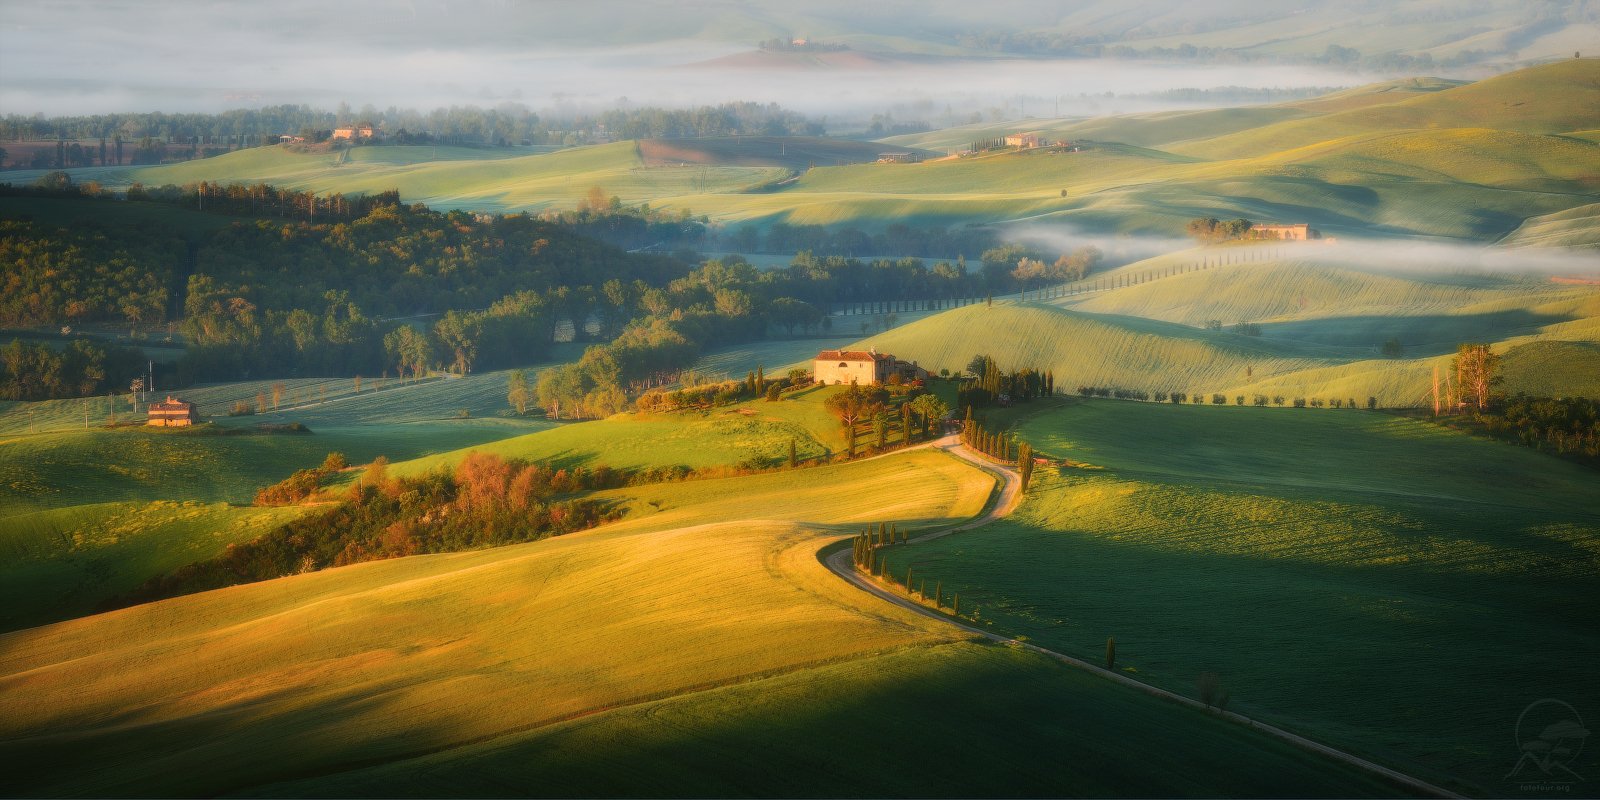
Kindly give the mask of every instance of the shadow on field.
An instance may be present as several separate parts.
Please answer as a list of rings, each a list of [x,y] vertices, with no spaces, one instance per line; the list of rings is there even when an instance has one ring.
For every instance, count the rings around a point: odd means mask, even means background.
[[[376,766],[342,775],[249,789],[260,795],[393,796],[867,797],[1256,796],[1366,796],[1395,794],[1365,775],[1252,733],[1248,729],[1117,686],[1036,655],[991,645],[960,644],[913,648],[633,706],[410,761]]]
[[[1398,339],[1404,348],[1404,357],[1411,358],[1455,353],[1460,342],[1477,341],[1496,341],[1514,336],[1533,333],[1545,326],[1571,321],[1577,317],[1553,314],[1537,314],[1524,308],[1504,311],[1462,315],[1391,316],[1369,315],[1324,318],[1260,324],[1263,336],[1278,339],[1289,339],[1327,345],[1369,348],[1376,355],[1383,343],[1391,339]]]

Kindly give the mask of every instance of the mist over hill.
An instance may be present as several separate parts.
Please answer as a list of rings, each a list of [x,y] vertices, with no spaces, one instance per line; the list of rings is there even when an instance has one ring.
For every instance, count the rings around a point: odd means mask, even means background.
[[[1264,6],[1230,0],[1128,4],[1098,0],[1052,3],[855,3],[704,2],[689,10],[669,2],[616,0],[579,4],[512,4],[374,0],[329,4],[295,1],[267,4],[137,3],[6,3],[0,17],[0,111],[22,114],[130,110],[209,111],[285,103],[428,107],[470,103],[598,109],[641,102],[671,106],[753,99],[836,116],[918,101],[1026,114],[1030,96],[1037,114],[1046,98],[1137,94],[1183,88],[1353,85],[1378,77],[1417,73],[1476,78],[1515,66],[1569,55],[1600,34],[1600,12],[1592,4],[1498,0],[1463,5],[1409,2],[1371,2],[1360,7],[1304,0]],[[759,43],[800,43],[797,53],[763,53]],[[1120,62],[1116,71],[1094,67],[1106,57]]]

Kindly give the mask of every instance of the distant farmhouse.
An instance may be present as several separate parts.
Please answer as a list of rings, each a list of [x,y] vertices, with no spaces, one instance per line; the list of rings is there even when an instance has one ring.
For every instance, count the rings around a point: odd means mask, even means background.
[[[330,138],[337,140],[342,139],[346,140],[369,139],[374,138],[375,132],[373,126],[369,124],[364,124],[351,127],[343,127],[334,129]]]
[[[1011,146],[1025,149],[1036,148],[1040,146],[1040,136],[1038,132],[1026,132],[1007,135],[1004,140],[1006,146]]]
[[[814,380],[821,384],[847,384],[853,382],[862,385],[879,385],[891,382],[891,376],[898,376],[901,382],[906,383],[927,379],[929,373],[914,362],[906,362],[888,354],[880,354],[873,348],[865,351],[823,350],[816,357],[813,370]]]
[[[1308,223],[1296,224],[1257,224],[1252,226],[1247,234],[1248,238],[1307,241],[1323,239],[1320,231],[1310,227]]]
[[[179,400],[169,396],[164,401],[149,405],[147,425],[165,427],[179,427],[192,425],[199,421],[198,409],[195,404]]]
[[[921,161],[920,156],[914,153],[905,152],[880,153],[877,158],[877,163],[915,163]]]

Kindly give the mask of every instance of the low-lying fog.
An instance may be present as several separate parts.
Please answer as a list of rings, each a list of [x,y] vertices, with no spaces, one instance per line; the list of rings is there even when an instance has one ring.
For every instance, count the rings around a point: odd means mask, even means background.
[[[0,3],[0,113],[53,115],[121,111],[211,111],[288,103],[330,108],[338,103],[419,108],[516,102],[534,109],[601,110],[618,104],[680,106],[747,100],[775,103],[836,122],[892,108],[925,108],[929,122],[997,108],[1006,118],[1093,115],[1160,108],[1150,99],[1108,98],[1181,88],[1348,86],[1386,77],[1319,68],[1075,60],[845,60],[847,65],[775,68],[705,64],[755,48],[758,32],[706,38],[690,26],[641,33],[637,21],[616,18],[614,44],[600,45],[599,21],[570,12],[549,23],[573,26],[570,38],[542,23],[546,12],[565,4],[368,2],[302,3],[297,0],[265,3],[10,2]],[[502,28],[523,25],[523,35]]]
[[[1600,278],[1600,263],[1591,251],[1574,251],[1542,248],[1508,248],[1482,244],[1413,238],[1376,239],[1340,237],[1330,242],[1284,242],[1285,258],[1312,260],[1383,272],[1401,272],[1416,276],[1473,273],[1532,273]],[[1178,237],[1128,236],[1105,235],[1061,225],[1018,225],[1005,227],[1005,239],[1026,243],[1047,253],[1065,253],[1090,244],[1102,250],[1109,265],[1119,265],[1197,247],[1195,240]]]

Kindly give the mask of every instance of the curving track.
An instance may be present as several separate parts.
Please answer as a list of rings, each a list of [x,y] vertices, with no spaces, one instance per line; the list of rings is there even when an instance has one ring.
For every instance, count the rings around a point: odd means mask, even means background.
[[[1377,774],[1409,790],[1436,797],[1459,798],[1458,794],[1389,768],[1238,713],[1211,709],[1196,700],[1134,680],[1124,675],[1061,653],[968,625],[947,613],[936,611],[889,590],[858,573],[850,562],[850,550],[841,549],[823,559],[828,569],[847,582],[886,601],[923,615],[936,618],[972,634],[994,642],[1029,650],[1163,699],[1210,712],[1309,750]],[[1001,483],[999,493],[987,511],[969,522],[914,538],[910,542],[922,542],[977,528],[1010,514],[1020,502],[1020,478],[1014,469],[996,463],[963,447],[955,434],[912,449],[933,447],[965,460],[997,477]]]

